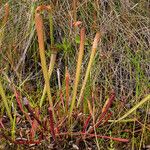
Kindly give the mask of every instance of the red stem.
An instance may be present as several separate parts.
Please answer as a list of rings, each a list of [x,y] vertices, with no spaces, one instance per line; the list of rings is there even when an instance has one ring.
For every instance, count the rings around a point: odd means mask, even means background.
[[[84,126],[83,127],[83,131],[81,132],[85,133],[86,130],[90,121],[91,117],[91,115],[89,115],[85,122]]]
[[[49,116],[50,130],[51,134],[54,140],[56,140],[55,132],[54,127],[54,123],[52,110],[49,106],[48,112],[49,110]]]
[[[101,115],[98,122],[94,125],[94,127],[89,130],[89,133],[92,133],[94,130],[94,128],[98,128],[101,123],[101,122],[106,115],[108,111],[108,110],[110,107],[112,103],[115,98],[115,94],[113,91],[106,106],[105,109]]]

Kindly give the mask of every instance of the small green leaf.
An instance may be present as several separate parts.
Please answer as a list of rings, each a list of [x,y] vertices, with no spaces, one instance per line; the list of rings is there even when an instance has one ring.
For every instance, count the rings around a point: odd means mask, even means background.
[[[75,39],[76,44],[80,44],[80,36],[76,36]],[[85,40],[85,46],[88,46],[89,44],[88,40]]]

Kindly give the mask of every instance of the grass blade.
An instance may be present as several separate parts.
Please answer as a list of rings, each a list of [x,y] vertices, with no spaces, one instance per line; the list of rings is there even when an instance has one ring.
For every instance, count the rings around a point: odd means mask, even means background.
[[[124,119],[132,113],[142,105],[148,101],[149,99],[150,101],[150,94],[143,99],[137,104],[132,108],[125,114],[117,120],[114,122],[118,122]]]
[[[5,14],[2,21],[0,33],[0,48],[1,48],[4,36],[5,28],[5,26],[8,20],[9,14],[9,5],[7,2],[4,7],[4,10]]]
[[[9,15],[9,9],[10,11],[9,4],[7,2],[5,5],[5,9],[4,7],[5,11],[5,15],[3,19],[3,23],[1,24],[5,25],[8,19]]]
[[[11,122],[11,125],[13,123],[13,119],[11,113],[11,109],[9,107],[7,99],[2,85],[1,80],[0,81],[0,94],[2,98],[4,105],[6,109],[6,111]]]

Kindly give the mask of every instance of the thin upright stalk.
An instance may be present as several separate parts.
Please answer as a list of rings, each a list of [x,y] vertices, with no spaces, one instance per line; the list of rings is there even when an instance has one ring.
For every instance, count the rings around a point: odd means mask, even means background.
[[[69,72],[66,66],[65,82],[66,90],[65,88],[66,92],[66,112],[68,112],[69,100]]]
[[[90,58],[86,72],[84,80],[82,86],[80,93],[79,99],[78,100],[77,107],[79,107],[79,105],[80,105],[84,90],[88,79],[89,74],[91,70],[92,65],[96,52],[99,40],[100,40],[100,33],[98,32],[95,37],[94,40],[93,44]]]
[[[81,40],[80,41],[80,45],[78,57],[76,72],[76,75],[74,83],[72,98],[70,110],[69,121],[70,119],[72,114],[73,108],[74,110],[75,103],[77,92],[79,80],[80,78],[81,66],[84,53],[85,36],[85,29],[84,26],[81,30],[80,35]]]
[[[46,89],[49,101],[49,103],[53,113],[54,115],[54,110],[53,105],[51,93],[49,81],[48,72],[46,64],[45,52],[44,43],[44,39],[43,26],[43,22],[42,18],[39,13],[36,13],[35,18],[35,24],[38,37],[39,49],[40,56],[41,60],[41,64],[43,72],[44,79],[45,81]]]
[[[5,25],[8,19],[9,15],[9,8],[10,10],[9,5],[7,2],[5,5],[5,9],[4,7],[5,11],[5,16],[4,16],[2,24]]]
[[[2,85],[1,80],[0,81],[0,94],[2,98],[2,100],[6,109],[6,111],[10,120],[11,124],[13,124],[13,119],[11,113],[11,109],[9,107],[7,99]]]
[[[50,61],[48,72],[48,76],[49,80],[50,80],[54,67],[56,59],[57,54],[55,53],[54,55],[54,52],[51,56]],[[40,102],[40,107],[42,107],[45,97],[46,91],[46,85],[45,83],[42,95]]]
[[[37,14],[38,13],[44,10],[48,11],[49,15],[49,23],[50,31],[50,35],[51,47],[50,45],[51,52],[51,56],[49,66],[48,72],[48,76],[49,80],[50,80],[54,67],[56,61],[57,51],[54,47],[54,43],[53,30],[53,20],[52,9],[50,5],[46,6],[47,5],[40,5],[42,6],[38,6],[36,10]],[[42,95],[40,102],[40,107],[42,107],[45,97],[46,93],[46,85],[45,83]]]

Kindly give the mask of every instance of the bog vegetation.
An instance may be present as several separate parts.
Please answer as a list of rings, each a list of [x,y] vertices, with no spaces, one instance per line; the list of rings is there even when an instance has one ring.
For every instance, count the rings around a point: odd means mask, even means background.
[[[57,0],[1,0],[0,5],[0,89],[0,149],[79,149],[122,150],[138,150],[149,148],[150,138],[150,37],[150,2],[147,0],[133,1],[125,0],[65,0],[61,1]]]

